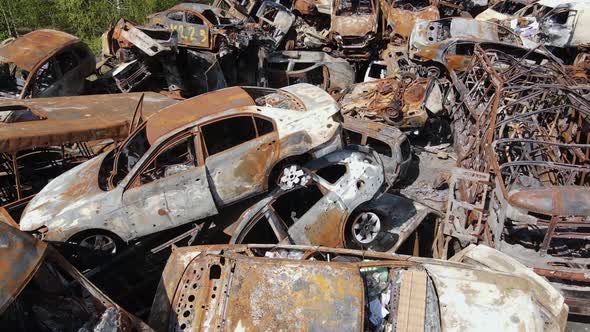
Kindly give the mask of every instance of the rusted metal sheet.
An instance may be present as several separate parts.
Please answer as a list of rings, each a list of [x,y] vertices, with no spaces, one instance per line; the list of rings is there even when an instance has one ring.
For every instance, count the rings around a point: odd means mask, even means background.
[[[26,286],[42,263],[47,249],[47,244],[37,240],[30,235],[23,232],[1,221],[0,222],[0,316],[4,311]]]
[[[44,98],[16,101],[0,101],[0,113],[6,114],[5,119],[9,118],[8,114],[12,112],[17,113],[30,112],[34,115],[30,120],[11,122],[6,121],[0,124],[0,152],[10,153],[38,147],[44,147],[69,143],[84,142],[105,139],[122,139],[128,134],[130,123],[142,93],[126,94]],[[145,93],[142,106],[144,116],[150,116],[165,107],[176,104],[177,101],[155,93]]]
[[[40,63],[52,56],[66,47],[73,44],[80,42],[80,39],[67,33],[59,31],[46,29],[34,31],[25,35],[6,45],[0,47],[0,59],[5,62],[13,63],[30,72],[34,71]]]

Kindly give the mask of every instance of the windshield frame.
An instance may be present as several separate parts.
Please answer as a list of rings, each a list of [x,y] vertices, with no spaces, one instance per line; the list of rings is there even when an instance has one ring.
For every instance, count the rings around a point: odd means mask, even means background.
[[[107,188],[109,191],[114,189],[122,185],[132,172],[138,166],[148,153],[153,147],[147,138],[147,121],[145,121],[123,141],[115,147],[112,166],[108,176],[107,183]],[[145,143],[148,145],[144,152],[140,155],[135,157],[136,161],[132,166],[127,168],[127,172],[124,176],[120,178],[117,183],[114,183],[114,179],[119,173],[119,166],[120,158],[125,148],[130,144],[132,140],[136,138],[143,131],[145,138]]]

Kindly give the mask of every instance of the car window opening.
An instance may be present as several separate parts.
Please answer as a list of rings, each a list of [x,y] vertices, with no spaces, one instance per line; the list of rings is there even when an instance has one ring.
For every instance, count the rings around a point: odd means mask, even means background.
[[[341,178],[346,174],[347,170],[346,166],[341,164],[333,164],[320,169],[316,171],[316,174],[325,180],[332,184],[335,184]]]
[[[272,206],[276,212],[285,224],[290,227],[307,212],[324,196],[316,184],[305,187],[301,187],[285,194],[276,199]]]
[[[204,126],[202,128],[203,135],[208,154],[210,156],[211,156],[256,138],[256,133],[251,116],[241,116],[221,120]]]

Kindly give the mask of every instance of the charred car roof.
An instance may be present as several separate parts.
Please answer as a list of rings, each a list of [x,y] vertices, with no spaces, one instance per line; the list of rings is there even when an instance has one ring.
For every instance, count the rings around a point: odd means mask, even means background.
[[[55,54],[66,47],[81,41],[80,39],[65,32],[47,29],[42,29],[31,32],[23,36],[4,46],[0,47],[0,59],[6,62],[13,63],[26,70],[33,71],[41,62]]]
[[[15,152],[36,147],[58,145],[83,141],[88,141],[112,138],[123,138],[128,135],[129,125],[142,93],[103,95],[45,98],[15,101],[11,100],[0,101],[0,152]],[[145,92],[142,106],[144,118],[163,108],[177,103],[177,101],[156,93]]]

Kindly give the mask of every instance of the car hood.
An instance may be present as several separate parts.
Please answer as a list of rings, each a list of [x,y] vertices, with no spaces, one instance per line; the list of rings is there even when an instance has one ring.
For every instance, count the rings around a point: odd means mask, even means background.
[[[65,212],[76,209],[80,209],[77,213],[81,214],[88,213],[84,208],[90,200],[97,200],[108,193],[98,187],[98,173],[106,153],[104,153],[62,174],[54,179],[37,194],[27,206],[23,213],[20,223],[21,230],[28,231],[32,231],[40,227],[48,225],[52,219]]]
[[[331,27],[331,31],[335,32],[344,37],[363,37],[370,32],[375,32],[377,24],[376,23],[376,16],[372,15],[364,15],[362,16],[332,16]]]

